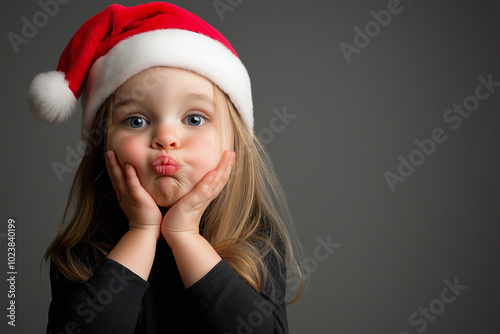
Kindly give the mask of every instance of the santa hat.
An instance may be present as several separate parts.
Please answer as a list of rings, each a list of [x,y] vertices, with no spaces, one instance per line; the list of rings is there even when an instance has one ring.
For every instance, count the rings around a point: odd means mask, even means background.
[[[247,71],[235,51],[226,39],[210,25],[195,15],[172,4],[157,2],[128,7],[113,4],[85,22],[75,34],[61,55],[56,71],[38,74],[32,82],[29,91],[30,109],[40,120],[51,123],[59,123],[68,119],[75,111],[78,98],[83,94],[82,101],[83,114],[82,129],[90,130],[96,113],[101,104],[120,86],[131,77],[144,70],[156,66],[167,66],[189,70],[209,79],[227,94],[249,128],[253,130],[253,110],[250,81]]]

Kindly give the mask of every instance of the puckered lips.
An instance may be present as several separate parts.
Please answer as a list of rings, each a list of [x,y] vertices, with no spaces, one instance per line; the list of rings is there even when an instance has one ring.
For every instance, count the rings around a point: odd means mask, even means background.
[[[166,176],[170,176],[173,175],[179,170],[180,166],[174,159],[168,156],[163,155],[153,160],[151,164],[151,169],[152,167],[153,171],[160,175]]]

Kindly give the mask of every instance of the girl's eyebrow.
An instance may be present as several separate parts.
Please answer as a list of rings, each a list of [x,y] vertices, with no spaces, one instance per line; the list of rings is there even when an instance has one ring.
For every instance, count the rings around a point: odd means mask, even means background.
[[[190,93],[185,96],[185,101],[200,101],[208,103],[212,106],[215,106],[215,104],[212,98],[205,94],[198,94]]]
[[[113,107],[113,109],[116,109],[117,108],[135,101],[133,98],[127,98],[122,100],[121,100],[116,103]]]
[[[205,102],[209,104],[214,107],[215,107],[215,103],[211,97],[205,94],[199,94],[192,93],[185,95],[184,100],[187,102],[194,101],[198,101]],[[129,97],[129,98],[124,99],[117,102],[113,107],[113,109],[116,109],[124,105],[131,103],[137,102],[133,97]]]

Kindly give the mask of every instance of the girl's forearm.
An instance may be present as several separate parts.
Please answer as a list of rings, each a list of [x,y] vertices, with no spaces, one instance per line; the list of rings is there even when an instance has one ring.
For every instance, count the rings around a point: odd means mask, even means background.
[[[186,232],[171,236],[168,237],[167,242],[172,250],[178,269],[185,287],[188,288],[199,280],[209,272],[221,259],[219,255],[205,238],[199,234]]]
[[[157,241],[159,233],[153,231],[137,229],[131,229],[123,235],[123,236],[107,256],[109,258],[121,264],[145,280],[148,279],[152,266],[155,255]]]

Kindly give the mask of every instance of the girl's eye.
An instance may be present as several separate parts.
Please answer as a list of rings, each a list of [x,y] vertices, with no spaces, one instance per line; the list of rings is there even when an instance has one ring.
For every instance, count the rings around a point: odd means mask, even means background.
[[[187,116],[185,119],[188,125],[196,127],[202,125],[206,122],[206,121],[205,117],[197,114],[194,114]]]
[[[133,128],[139,128],[143,127],[147,125],[147,121],[143,118],[139,117],[131,117],[125,120],[126,125],[127,125]]]

